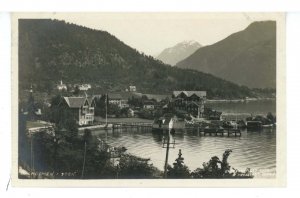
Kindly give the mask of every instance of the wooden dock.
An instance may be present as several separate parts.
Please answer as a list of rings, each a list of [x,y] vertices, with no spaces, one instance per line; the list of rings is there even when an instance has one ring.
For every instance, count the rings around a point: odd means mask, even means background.
[[[28,128],[27,130],[28,134],[32,134],[41,132],[45,131],[47,132],[54,131],[54,127],[51,125],[47,125],[40,127],[36,127]]]
[[[153,131],[153,124],[148,122],[110,122],[106,124],[113,126],[108,129],[111,130],[123,130],[125,131],[134,129],[138,131]],[[181,128],[184,129],[188,129],[197,130],[201,135],[206,136],[219,136],[236,137],[240,137],[242,132],[238,129],[222,129],[210,128],[192,127],[188,127],[186,128]],[[154,130],[160,132],[164,132],[162,131],[166,129],[161,128],[161,130]],[[106,123],[101,123],[99,124],[103,126]]]
[[[125,130],[129,129],[144,130],[148,131],[152,130],[152,123],[146,122],[144,123],[140,122],[110,122],[106,124],[111,125],[112,125],[112,130],[116,130],[120,129]],[[103,124],[105,124],[104,122]]]
[[[214,135],[215,136],[224,136],[226,135],[228,137],[232,136],[239,137],[241,136],[241,131],[238,129],[205,129],[199,132],[202,132],[204,136],[208,135],[210,136]]]

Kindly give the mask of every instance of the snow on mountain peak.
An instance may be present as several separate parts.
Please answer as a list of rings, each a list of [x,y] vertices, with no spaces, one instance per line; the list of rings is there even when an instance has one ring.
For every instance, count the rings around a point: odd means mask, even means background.
[[[186,40],[178,44],[191,45],[195,45],[195,44],[199,45],[199,43],[197,41],[193,40]]]
[[[173,46],[174,47],[167,48],[160,53],[157,57],[157,58],[166,63],[171,65],[175,65],[177,62],[182,60],[187,57],[193,53],[202,46],[197,41],[191,40],[185,40]]]

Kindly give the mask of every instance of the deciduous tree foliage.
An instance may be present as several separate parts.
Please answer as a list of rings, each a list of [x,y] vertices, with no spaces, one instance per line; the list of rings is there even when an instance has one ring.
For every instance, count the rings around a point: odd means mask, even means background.
[[[223,153],[222,162],[217,156],[213,156],[209,161],[210,162],[204,162],[202,168],[198,168],[191,173],[192,178],[253,178],[253,176],[249,168],[244,172],[241,172],[233,168],[234,171],[231,171],[231,167],[227,161],[229,156],[232,151],[233,150],[228,149]]]

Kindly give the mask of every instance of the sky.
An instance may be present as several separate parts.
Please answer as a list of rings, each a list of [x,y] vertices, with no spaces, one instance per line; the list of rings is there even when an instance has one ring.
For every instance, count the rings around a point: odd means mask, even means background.
[[[156,56],[163,50],[166,48],[171,47],[182,41],[193,40],[198,42],[202,45],[211,45],[225,38],[231,34],[245,29],[249,24],[255,21],[268,20],[274,20],[276,17],[276,13],[179,13],[66,13],[54,13],[51,18],[53,18],[85,26],[94,29],[107,31],[128,45],[148,55]]]

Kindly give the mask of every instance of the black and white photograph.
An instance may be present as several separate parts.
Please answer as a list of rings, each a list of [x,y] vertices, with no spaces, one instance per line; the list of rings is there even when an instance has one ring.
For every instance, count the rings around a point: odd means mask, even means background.
[[[238,186],[242,183],[245,187],[248,182],[256,186],[281,186],[285,179],[285,115],[284,84],[285,59],[284,55],[285,17],[284,13],[203,13],[199,12],[123,13],[61,13],[13,13],[13,42],[13,113],[15,114],[13,136],[15,182],[21,184],[50,181],[52,187],[58,182],[64,181],[67,185],[79,181],[83,184],[90,181],[100,182],[99,186],[106,182],[136,182],[137,186],[152,183],[164,186],[172,185],[175,180],[180,182],[175,186],[199,186],[207,184],[212,187],[225,185]]]

